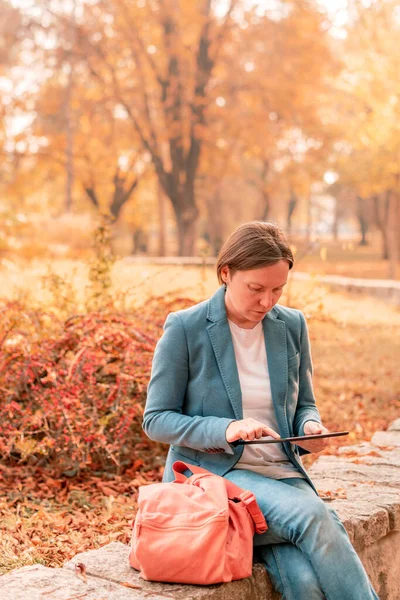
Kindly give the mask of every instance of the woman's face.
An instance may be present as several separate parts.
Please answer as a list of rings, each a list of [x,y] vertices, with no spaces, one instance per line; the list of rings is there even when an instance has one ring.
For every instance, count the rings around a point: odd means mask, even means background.
[[[258,322],[262,320],[278,301],[286,284],[289,270],[289,263],[283,259],[273,265],[250,270],[235,271],[232,276],[227,265],[221,269],[221,276],[227,286],[225,301],[228,318],[240,327],[249,329],[255,327]]]

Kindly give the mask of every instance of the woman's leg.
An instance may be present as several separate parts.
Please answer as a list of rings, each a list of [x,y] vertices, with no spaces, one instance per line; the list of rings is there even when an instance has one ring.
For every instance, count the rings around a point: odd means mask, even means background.
[[[281,543],[258,546],[256,550],[258,557],[265,566],[274,587],[282,596],[286,600],[324,600],[325,596],[322,591],[315,572],[309,560],[298,547],[290,543]],[[315,497],[315,493],[306,481],[301,478],[291,478],[282,481],[308,492]]]
[[[274,587],[282,596],[286,600],[324,600],[325,596],[322,591],[314,570],[310,562],[300,549],[289,543],[265,545],[255,548],[258,557],[264,565]]]
[[[234,469],[224,476],[241,487],[253,491],[260,507],[266,517],[269,528],[265,534],[256,535],[254,541],[256,546],[281,542],[289,542],[301,550],[312,566],[327,600],[378,600],[361,563],[351,544],[346,532],[336,515],[332,513],[315,493],[311,494],[309,486],[305,480],[295,485],[288,480],[273,480],[248,470]],[[293,598],[298,598],[298,590],[293,590]]]

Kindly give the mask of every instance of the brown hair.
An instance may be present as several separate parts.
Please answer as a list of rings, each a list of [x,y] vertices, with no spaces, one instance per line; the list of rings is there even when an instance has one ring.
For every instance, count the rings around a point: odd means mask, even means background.
[[[284,258],[289,264],[289,269],[293,268],[294,260],[293,255],[289,245],[281,229],[272,223],[260,221],[254,221],[245,223],[237,228],[228,238],[223,245],[218,256],[216,268],[218,279],[220,284],[224,283],[221,277],[221,270],[224,266],[228,266],[232,275],[235,271],[255,269],[275,264]]]

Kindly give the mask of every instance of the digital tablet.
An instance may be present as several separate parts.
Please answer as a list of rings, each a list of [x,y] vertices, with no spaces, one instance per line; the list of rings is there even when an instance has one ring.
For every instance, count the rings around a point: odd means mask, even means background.
[[[295,437],[281,438],[277,439],[273,438],[265,439],[258,439],[251,441],[247,441],[240,439],[230,443],[233,446],[244,444],[267,444],[271,443],[294,442],[325,438],[343,436],[348,435],[350,431],[342,431],[338,432],[332,432],[321,434],[308,435]]]

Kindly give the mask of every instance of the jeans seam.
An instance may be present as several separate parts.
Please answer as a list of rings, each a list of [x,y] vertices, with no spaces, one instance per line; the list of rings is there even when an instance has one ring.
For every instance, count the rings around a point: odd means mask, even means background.
[[[293,597],[290,591],[290,585],[288,585],[288,582],[284,574],[284,570],[283,572],[281,568],[278,550],[273,544],[271,547],[275,560],[277,566],[277,570],[279,574],[279,576],[281,580],[284,593],[285,600],[292,600]],[[288,589],[290,593],[288,595]]]

